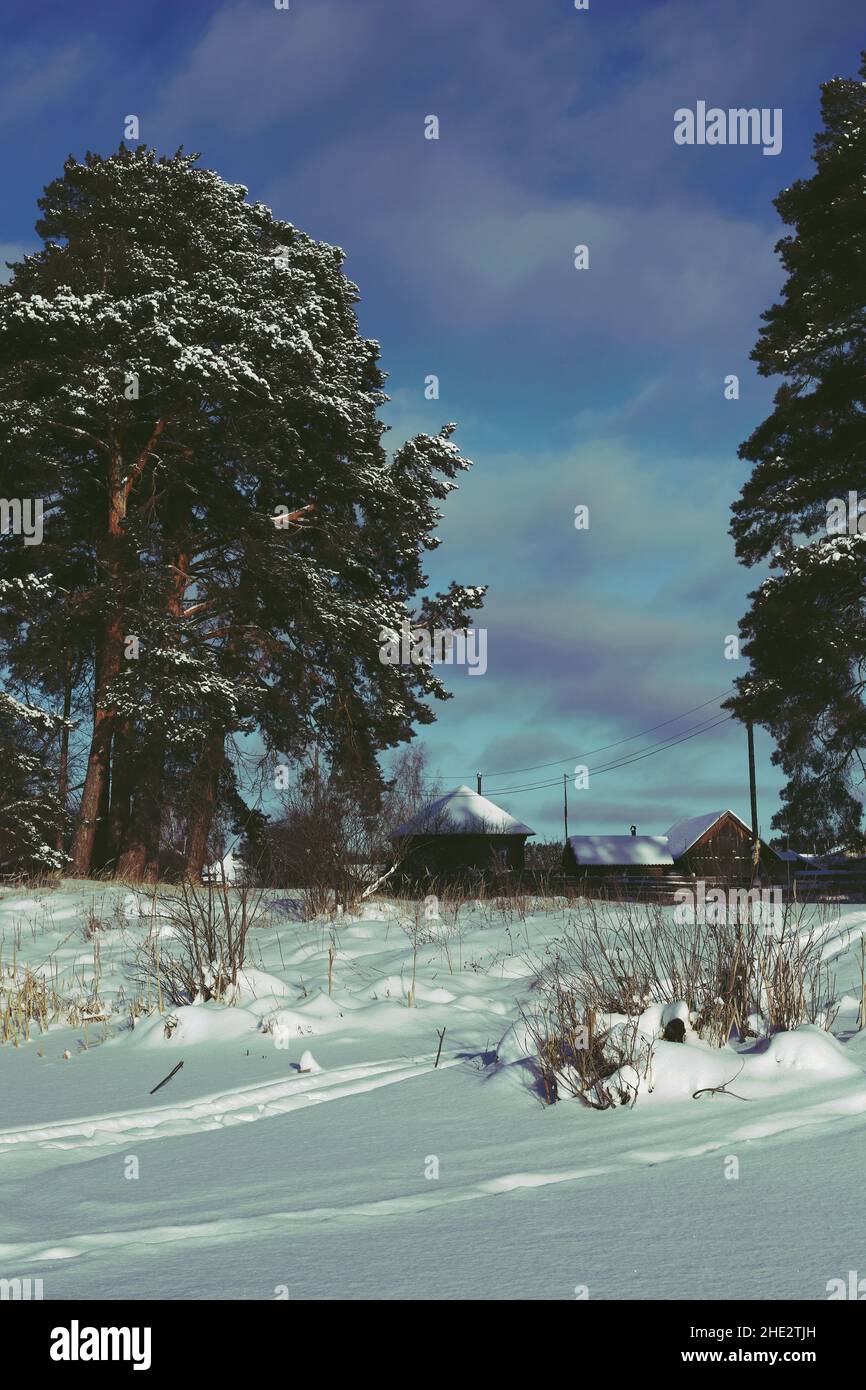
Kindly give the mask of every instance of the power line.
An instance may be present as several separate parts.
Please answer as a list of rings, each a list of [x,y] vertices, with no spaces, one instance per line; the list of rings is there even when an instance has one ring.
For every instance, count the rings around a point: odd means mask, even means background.
[[[596,769],[589,769],[589,775],[593,777],[628,765],[672,748],[681,743],[709,732],[733,719],[733,715],[726,715],[721,718],[712,717],[712,721],[704,721],[698,726],[687,732],[661,742],[647,750],[611,762]],[[561,786],[561,779],[558,777],[532,784],[508,788],[498,788],[494,789],[497,796],[515,795],[538,790]],[[464,793],[464,797],[475,793]]]
[[[725,715],[714,722],[675,738],[666,744],[650,750],[610,764],[594,771],[591,775],[598,775],[603,772],[613,770],[653,755],[657,752],[664,751],[690,739],[711,731],[733,720],[733,715]]]
[[[518,773],[539,770],[588,757],[635,740],[681,719],[722,699],[733,691],[733,686],[725,692],[658,724],[636,734],[573,756],[573,758],[561,758],[554,761],[520,769],[512,769],[505,772],[483,773],[486,778],[504,775],[514,775]]]
[[[682,719],[695,712],[719,701],[732,692],[735,687],[730,687],[725,691],[696,706],[636,734],[570,757],[565,757],[549,762],[522,768],[482,774],[485,779],[499,776],[509,776],[559,766],[563,763],[576,761],[636,740]],[[437,781],[451,781],[452,777],[443,773]],[[508,789],[496,789],[497,794],[504,794]],[[454,774],[454,778],[462,778],[463,774]]]
[[[709,732],[725,723],[730,722],[733,716],[727,715],[721,718],[666,741],[640,753],[625,758],[619,759],[595,769],[589,769],[589,777],[595,777],[668,750],[679,744]],[[543,789],[560,785],[560,779],[556,778],[527,786],[507,789],[495,789],[497,795],[516,794],[526,791]]]

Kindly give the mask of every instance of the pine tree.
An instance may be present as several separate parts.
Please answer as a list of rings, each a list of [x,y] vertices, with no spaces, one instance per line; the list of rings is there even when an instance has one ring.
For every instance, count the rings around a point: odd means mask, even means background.
[[[782,301],[767,311],[753,357],[762,376],[783,375],[770,415],[740,448],[740,456],[756,465],[733,510],[732,531],[740,560],[748,566],[769,559],[772,573],[751,596],[751,607],[741,625],[752,673],[736,681],[738,691],[727,707],[769,729],[777,742],[774,759],[788,775],[783,809],[772,822],[802,848],[861,844],[863,749],[866,739],[864,585],[866,568],[866,517],[858,524],[856,502],[841,528],[837,515],[852,493],[866,496],[866,52],[858,79],[833,79],[822,86],[823,129],[815,139],[815,175],[784,190],[774,204],[790,232],[776,246],[787,275]]]
[[[458,586],[416,602],[426,583],[421,555],[438,544],[439,505],[467,463],[450,439],[453,427],[410,441],[388,459],[377,411],[385,399],[378,345],[359,336],[354,307],[358,292],[342,271],[342,251],[313,241],[182,152],[168,159],[123,147],[112,157],[71,158],[40,201],[43,249],[14,267],[11,283],[0,288],[0,471],[16,478],[21,495],[47,497],[45,559],[59,562],[33,572],[60,596],[54,615],[34,618],[29,640],[46,645],[49,623],[75,633],[72,655],[93,687],[93,726],[72,854],[74,873],[85,874],[108,863],[134,878],[157,873],[160,826],[182,796],[188,821],[188,873],[200,875],[212,819],[237,790],[225,742],[232,735],[258,732],[269,755],[298,756],[315,740],[335,765],[376,776],[375,753],[412,737],[414,724],[434,717],[424,697],[447,695],[429,666],[389,667],[378,660],[381,630],[412,619],[460,629],[484,590]]]
[[[64,867],[66,856],[56,848],[57,833],[63,823],[63,813],[43,757],[44,745],[56,733],[57,719],[39,709],[16,700],[5,692],[0,691],[0,873],[23,873],[52,872]]]

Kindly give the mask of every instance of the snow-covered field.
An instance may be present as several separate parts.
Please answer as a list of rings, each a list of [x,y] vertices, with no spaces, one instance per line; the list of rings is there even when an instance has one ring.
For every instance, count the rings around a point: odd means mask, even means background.
[[[859,953],[866,909],[844,909],[823,944],[842,1002],[831,1036],[810,1025],[741,1050],[711,1048],[690,1031],[685,1044],[653,1043],[652,1092],[644,1085],[634,1106],[598,1112],[569,1097],[552,1107],[542,1105],[519,1021],[548,946],[563,931],[564,909],[550,906],[525,917],[484,904],[465,908],[456,920],[420,922],[412,1006],[414,918],[394,903],[370,904],[360,916],[302,922],[296,895],[270,893],[265,921],[251,931],[246,965],[231,1007],[211,1002],[159,1009],[132,965],[137,945],[153,932],[170,953],[173,929],[146,896],[119,886],[67,883],[53,889],[0,892],[0,961],[6,986],[28,966],[70,1013],[0,1048],[0,1278],[42,1278],[45,1299],[136,1298],[826,1299],[828,1282],[866,1269],[866,1202],[862,1172],[866,1121],[866,1032],[855,1032],[860,988]],[[691,1094],[734,1077],[736,1095]],[[182,1060],[183,1067],[153,1096],[149,1092]]]

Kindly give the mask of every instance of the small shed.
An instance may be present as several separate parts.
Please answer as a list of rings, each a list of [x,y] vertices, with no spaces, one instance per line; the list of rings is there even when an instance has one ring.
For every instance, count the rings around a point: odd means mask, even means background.
[[[466,785],[460,785],[423,808],[417,815],[391,832],[391,839],[405,875],[411,878],[454,878],[473,873],[493,875],[508,871],[519,871],[523,868],[525,841],[535,831]]]
[[[637,872],[651,877],[661,875],[674,865],[665,837],[631,834],[626,835],[576,835],[568,837],[563,856],[563,868],[568,872],[584,874],[594,877]]]

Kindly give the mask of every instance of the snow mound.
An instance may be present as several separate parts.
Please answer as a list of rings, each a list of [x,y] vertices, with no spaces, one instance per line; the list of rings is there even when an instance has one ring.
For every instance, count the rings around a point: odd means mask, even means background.
[[[152,1048],[181,1045],[185,1047],[204,1043],[223,1042],[249,1035],[258,1030],[259,1019],[244,1008],[229,1008],[215,1003],[182,1006],[169,1013],[152,1016],[139,1024],[132,1035],[137,1045]]]
[[[231,992],[231,1003],[243,1005],[256,1001],[287,998],[295,994],[293,987],[277,977],[262,970],[254,968],[244,968],[238,972],[237,984]]]
[[[688,1099],[700,1091],[709,1095],[711,1090],[725,1088],[725,1095],[754,1101],[779,1086],[780,1072],[788,1073],[791,1083],[801,1076],[812,1084],[863,1075],[863,1071],[832,1036],[812,1025],[804,1025],[794,1030],[775,1034],[763,1051],[742,1053],[728,1047],[719,1049],[708,1045],[692,1034],[687,1045],[656,1040],[638,1069],[631,1065],[620,1068],[604,1085],[615,1095],[621,1082],[627,1091],[637,1087],[641,1095],[670,1099]]]
[[[501,1038],[496,1048],[496,1054],[500,1064],[508,1065],[512,1063],[524,1061],[536,1055],[535,1045],[529,1032],[526,1024],[522,1019],[509,1026]]]
[[[376,1000],[387,998],[406,999],[412,987],[410,976],[389,975],[377,981],[370,991],[370,998]],[[452,1003],[455,999],[455,995],[444,988],[425,984],[416,978],[415,1000],[431,1003]]]
[[[765,1052],[751,1061],[795,1071],[818,1072],[829,1078],[840,1078],[854,1075],[862,1070],[839,1043],[828,1033],[812,1025],[804,1025],[791,1032],[782,1032],[773,1036]]]
[[[641,1080],[640,1089],[668,1099],[690,1099],[695,1091],[729,1084],[734,1091],[741,1091],[747,1060],[727,1048],[714,1048],[695,1039],[693,1045],[687,1046],[679,1043],[657,1040],[652,1046],[652,1054],[646,1074]],[[633,1068],[622,1068],[628,1075],[624,1079],[630,1086],[635,1084],[635,1073]]]

